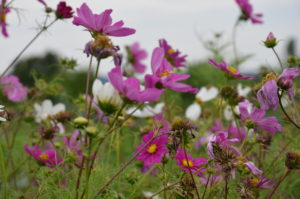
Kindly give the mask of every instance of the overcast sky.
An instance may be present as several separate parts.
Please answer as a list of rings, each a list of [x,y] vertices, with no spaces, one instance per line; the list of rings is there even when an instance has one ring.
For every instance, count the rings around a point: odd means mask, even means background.
[[[113,38],[113,42],[121,46],[139,41],[144,48],[151,54],[153,48],[158,45],[158,39],[165,38],[176,49],[180,49],[183,53],[188,54],[188,62],[206,59],[209,55],[200,42],[195,33],[198,32],[202,38],[211,38],[212,33],[217,32],[223,32],[226,39],[230,40],[233,25],[240,12],[234,0],[111,0],[107,1],[95,0],[89,0],[85,1],[77,0],[70,0],[66,2],[74,8],[79,7],[84,1],[90,6],[95,13],[101,13],[104,9],[113,8],[112,16],[114,21],[123,20],[126,26],[134,28],[137,30],[136,34],[128,37],[120,38]],[[255,13],[263,13],[264,25],[253,25],[248,22],[239,27],[237,35],[238,50],[240,54],[255,54],[251,61],[244,63],[242,67],[243,71],[255,69],[262,64],[273,66],[278,65],[271,51],[263,47],[261,43],[266,37],[271,30],[281,41],[279,45],[279,51],[282,51],[286,45],[289,38],[294,38],[300,41],[300,0],[249,0],[254,5]],[[16,55],[36,33],[38,24],[42,22],[45,16],[42,5],[35,0],[15,0],[13,6],[19,8],[19,18],[14,10],[7,17],[9,38],[7,40],[0,35],[0,70],[3,71]],[[85,43],[91,40],[90,35],[82,27],[74,26],[71,19],[64,22],[59,21],[37,40],[24,55],[23,57],[28,57],[32,55],[41,55],[46,51],[53,50],[62,57],[71,57],[77,59],[83,68],[87,67],[88,60],[82,52]],[[113,66],[113,62],[104,62],[101,66],[101,73],[104,74]],[[51,7],[55,7],[59,1],[55,0],[45,0]]]

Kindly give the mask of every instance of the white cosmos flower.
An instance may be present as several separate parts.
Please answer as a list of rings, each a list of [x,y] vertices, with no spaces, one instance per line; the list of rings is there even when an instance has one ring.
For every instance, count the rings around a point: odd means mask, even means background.
[[[47,119],[49,116],[53,116],[59,113],[60,112],[64,112],[65,110],[66,109],[64,104],[60,103],[53,105],[52,101],[48,99],[47,99],[43,101],[41,105],[39,104],[34,104],[35,112],[35,120],[36,122],[40,122]]]
[[[233,120],[233,115],[231,107],[228,105],[224,108],[224,116],[227,121],[229,121]],[[238,106],[234,106],[233,109],[234,113],[237,115],[241,114],[240,113]]]
[[[152,197],[150,196],[154,195],[154,193],[145,191],[144,193],[143,191],[143,194],[146,199]],[[160,199],[162,198],[158,196],[154,196],[154,197],[151,198],[153,199]]]
[[[238,83],[237,88],[238,95],[241,96],[246,97],[249,93],[251,90],[251,88],[246,86],[244,88],[241,83]]]
[[[110,82],[106,82],[104,85],[99,79],[96,79],[93,84],[92,89],[93,94],[97,99],[99,102],[104,103],[111,103],[117,106],[122,104],[122,101],[118,93],[115,88],[114,88]]]
[[[189,119],[194,121],[198,119],[202,112],[201,105],[200,105],[201,103],[209,101],[217,97],[217,96],[219,92],[217,88],[215,87],[205,88],[207,87],[202,87],[198,93],[196,94],[196,98],[194,103],[192,104],[186,109],[185,116]]]
[[[153,107],[152,107],[148,105],[146,105],[143,109],[139,109],[134,112],[133,115],[135,117],[145,118],[146,117],[151,117],[160,113],[161,113],[164,106],[164,103],[159,103],[157,104]],[[126,111],[128,115],[129,114],[132,113],[136,108],[137,107],[134,107],[130,108]]]
[[[6,111],[4,110],[4,106],[2,105],[0,105],[0,115],[2,115],[2,112]],[[0,116],[0,122],[4,122],[7,121],[6,118]]]

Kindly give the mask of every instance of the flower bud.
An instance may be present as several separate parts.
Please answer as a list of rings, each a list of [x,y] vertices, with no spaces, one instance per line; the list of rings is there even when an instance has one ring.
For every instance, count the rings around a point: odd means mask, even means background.
[[[97,128],[93,126],[89,126],[85,129],[87,134],[88,135],[90,136],[93,137],[95,136],[97,132]]]
[[[271,31],[267,37],[266,41],[264,41],[264,45],[268,48],[273,48],[277,45],[277,41],[276,36],[275,38],[273,34]]]
[[[88,120],[84,117],[80,117],[82,116],[75,118],[73,121],[75,124],[76,125],[79,127],[86,126],[88,124]]]
[[[292,88],[293,84],[293,83],[292,79],[283,77],[282,77],[278,80],[277,84],[280,88],[284,90],[289,90],[287,89]]]
[[[288,169],[300,169],[300,151],[290,151],[286,153],[286,159],[285,164]]]

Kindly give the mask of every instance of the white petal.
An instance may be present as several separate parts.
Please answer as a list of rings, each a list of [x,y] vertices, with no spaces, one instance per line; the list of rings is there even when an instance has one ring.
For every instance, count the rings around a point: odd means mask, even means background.
[[[60,112],[62,112],[66,110],[65,105],[61,103],[56,104],[53,108],[52,111],[52,113],[50,114],[54,115]]]
[[[98,96],[101,91],[103,87],[103,85],[101,81],[97,79],[96,79],[93,84],[92,89],[93,94],[94,96]]]
[[[201,108],[199,104],[195,103],[192,104],[186,109],[185,116],[189,119],[194,121],[198,119],[201,114]]]
[[[213,99],[217,97],[218,93],[218,89],[216,87],[212,87],[208,89],[206,93],[207,94],[203,96],[200,98],[204,101],[208,101]]]
[[[231,109],[229,105],[227,105],[224,110],[224,116],[227,121],[229,121],[233,119],[233,115]]]
[[[249,93],[251,90],[251,88],[246,86],[246,87],[243,88],[241,83],[238,83],[237,88],[238,95],[241,96],[246,97]]]

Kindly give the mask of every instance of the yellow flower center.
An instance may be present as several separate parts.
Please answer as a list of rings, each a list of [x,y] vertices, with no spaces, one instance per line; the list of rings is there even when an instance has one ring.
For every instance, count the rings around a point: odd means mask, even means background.
[[[148,153],[152,154],[156,152],[157,148],[157,145],[156,144],[152,144],[148,149],[148,151],[147,149]]]
[[[169,47],[168,52],[170,54],[172,54],[176,51],[174,49],[170,48]]]
[[[252,178],[249,180],[252,185],[255,186],[259,183],[259,179],[257,178]]]
[[[264,77],[263,81],[263,85],[264,84],[269,81],[274,80],[278,79],[277,78],[277,75],[273,73],[269,73]]]
[[[159,77],[170,76],[172,74],[170,72],[166,71],[161,73],[160,72]]]
[[[228,69],[231,73],[236,74],[238,72],[237,69],[231,66],[228,66]]]
[[[184,159],[183,159],[182,163],[185,167],[189,167],[190,168],[194,166],[192,161]]]
[[[247,163],[247,159],[246,158],[242,156],[238,156],[237,158],[236,156],[237,164],[239,165],[243,165],[246,161]]]
[[[199,97],[198,96],[195,100],[196,103],[201,104],[203,103],[203,100]]]
[[[49,156],[47,154],[43,153],[41,153],[39,157],[43,160],[45,161],[49,159]]]

